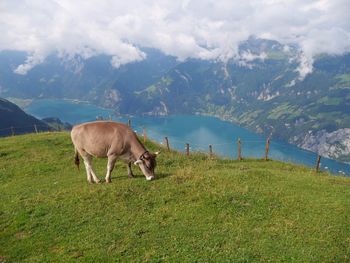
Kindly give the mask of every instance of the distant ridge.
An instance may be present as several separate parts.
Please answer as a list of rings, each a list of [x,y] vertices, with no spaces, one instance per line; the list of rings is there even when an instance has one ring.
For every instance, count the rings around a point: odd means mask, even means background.
[[[78,57],[64,59],[53,53],[25,75],[18,75],[12,70],[25,62],[27,53],[6,50],[0,52],[0,97],[23,99],[75,99],[111,109],[118,114],[145,115],[198,114],[215,116],[238,124],[253,131],[264,134],[274,139],[283,140],[300,147],[343,162],[350,162],[350,93],[350,53],[334,56],[324,54],[315,57],[312,66],[302,64],[304,58],[300,49],[293,45],[287,46],[276,41],[256,38],[250,38],[239,46],[239,58],[226,61],[191,59],[180,61],[155,49],[141,49],[147,56],[144,60],[127,64],[115,69],[110,63],[112,56],[100,55],[85,59]]]
[[[13,132],[16,134],[22,134],[31,132],[35,132],[35,124],[38,131],[48,131],[49,127],[46,123],[26,113],[15,104],[5,99],[0,98],[0,136],[8,136],[13,134]]]

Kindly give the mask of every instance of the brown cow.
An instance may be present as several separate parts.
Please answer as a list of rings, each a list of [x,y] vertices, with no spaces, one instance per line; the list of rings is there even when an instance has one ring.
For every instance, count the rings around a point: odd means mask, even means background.
[[[87,175],[87,179],[91,184],[93,179],[95,183],[99,183],[100,181],[92,169],[92,157],[108,157],[107,173],[105,179],[106,183],[111,183],[111,173],[117,159],[121,159],[127,163],[128,173],[128,177],[134,177],[131,168],[131,162],[140,167],[147,180],[151,180],[154,179],[154,170],[156,166],[156,157],[159,152],[153,154],[147,151],[131,128],[124,124],[108,121],[97,121],[95,122],[84,123],[73,127],[71,134],[71,138],[75,148],[75,162],[79,169],[79,153],[84,160]]]

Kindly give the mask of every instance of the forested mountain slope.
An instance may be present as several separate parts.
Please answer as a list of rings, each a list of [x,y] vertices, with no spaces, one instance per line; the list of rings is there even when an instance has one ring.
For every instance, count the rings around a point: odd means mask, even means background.
[[[9,51],[0,53],[0,96],[7,97],[36,98],[67,98],[83,100],[114,109],[117,113],[159,115],[180,113],[193,114],[197,113],[214,115],[276,138],[282,139],[330,157],[345,161],[350,161],[350,54],[339,56],[320,55],[314,58],[313,66],[303,64],[303,55],[296,46],[286,46],[274,41],[252,38],[240,45],[240,56],[225,62],[196,60],[179,61],[154,49],[143,49],[147,56],[145,60],[121,66],[117,69],[111,66],[110,57],[102,55],[85,60],[79,57],[69,58],[52,55],[42,64],[35,67],[26,75],[18,75],[12,71],[25,59],[25,54]]]

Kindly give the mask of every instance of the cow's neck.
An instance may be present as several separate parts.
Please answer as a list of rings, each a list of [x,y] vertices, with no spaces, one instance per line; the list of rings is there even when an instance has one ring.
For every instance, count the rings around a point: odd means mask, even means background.
[[[138,160],[143,153],[145,153],[146,149],[145,148],[141,143],[137,141],[138,142],[133,144],[131,148],[131,152],[135,160]]]

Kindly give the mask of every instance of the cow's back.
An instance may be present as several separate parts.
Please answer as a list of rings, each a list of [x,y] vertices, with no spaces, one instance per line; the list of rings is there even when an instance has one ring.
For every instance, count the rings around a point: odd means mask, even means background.
[[[98,121],[94,122],[84,123],[73,127],[71,134],[72,141],[76,148],[80,151],[84,151],[94,156],[101,157],[105,157],[112,152],[112,153],[118,155],[122,155],[124,151],[128,150],[127,148],[129,147],[128,142],[134,135],[133,131],[125,124],[108,121]]]

